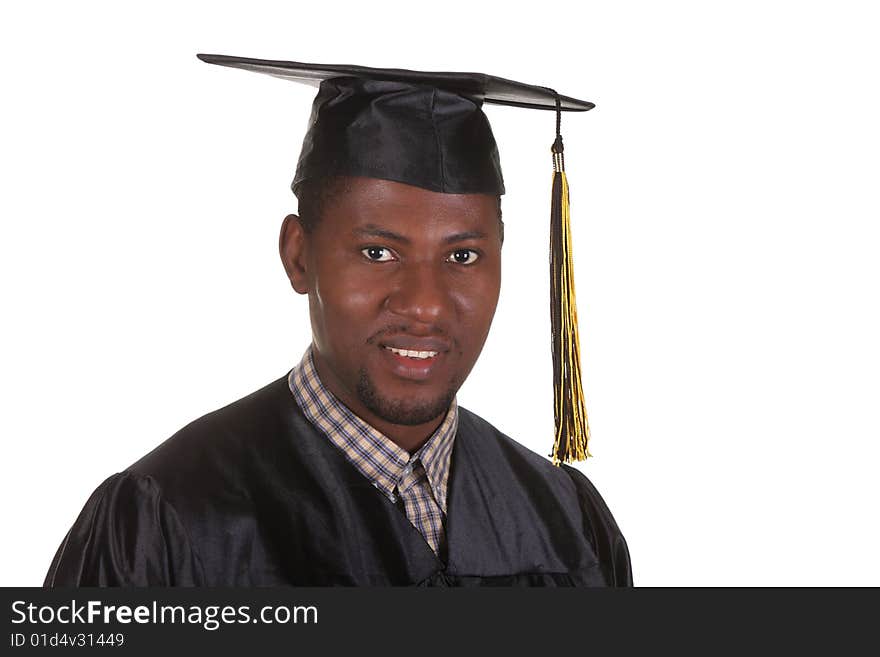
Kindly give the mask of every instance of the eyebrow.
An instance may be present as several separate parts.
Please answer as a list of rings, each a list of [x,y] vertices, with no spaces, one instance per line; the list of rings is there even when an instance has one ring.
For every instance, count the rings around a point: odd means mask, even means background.
[[[374,237],[388,239],[405,244],[408,244],[412,241],[405,237],[392,231],[384,229],[372,224],[368,224],[364,226],[356,228],[353,233],[361,237]]]
[[[354,229],[354,233],[361,237],[371,237],[389,239],[404,244],[410,244],[411,240],[404,236],[389,230],[380,227],[373,224],[369,224]],[[487,233],[480,231],[464,231],[444,237],[443,242],[446,245],[471,239],[480,239],[487,238]]]
[[[457,242],[472,239],[478,239],[487,238],[487,233],[480,231],[464,231],[466,232],[455,233],[444,238],[443,243],[448,245]]]

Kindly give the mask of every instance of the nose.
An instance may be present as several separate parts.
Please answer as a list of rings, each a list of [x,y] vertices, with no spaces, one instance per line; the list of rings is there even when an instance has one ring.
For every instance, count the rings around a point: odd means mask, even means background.
[[[386,308],[394,314],[411,321],[428,324],[442,323],[449,317],[452,310],[451,292],[443,274],[442,268],[433,263],[414,263],[402,268],[399,272],[393,289],[386,299]]]

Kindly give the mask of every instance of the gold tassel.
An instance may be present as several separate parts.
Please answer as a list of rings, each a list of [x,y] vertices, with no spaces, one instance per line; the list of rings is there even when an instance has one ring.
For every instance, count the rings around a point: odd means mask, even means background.
[[[568,182],[565,174],[562,141],[559,131],[559,106],[557,98],[557,139],[552,148],[554,164],[551,210],[550,276],[551,280],[551,319],[553,366],[555,441],[551,456],[554,464],[584,460],[591,455],[587,449],[590,434],[581,379],[580,352],[573,266]]]

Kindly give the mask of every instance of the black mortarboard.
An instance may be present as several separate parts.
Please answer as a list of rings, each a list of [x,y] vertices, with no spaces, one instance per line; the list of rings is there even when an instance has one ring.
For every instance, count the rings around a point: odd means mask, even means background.
[[[304,180],[341,175],[387,179],[438,192],[504,194],[504,187],[497,145],[482,107],[483,102],[556,111],[556,139],[552,148],[554,168],[551,214],[551,324],[554,378],[554,408],[556,436],[552,457],[555,463],[586,458],[589,431],[580,377],[580,363],[572,262],[567,180],[565,176],[560,125],[561,111],[587,111],[595,104],[556,94],[554,90],[478,73],[428,72],[355,66],[316,64],[201,54],[197,56],[205,62],[259,72],[319,87],[292,185],[295,195]]]

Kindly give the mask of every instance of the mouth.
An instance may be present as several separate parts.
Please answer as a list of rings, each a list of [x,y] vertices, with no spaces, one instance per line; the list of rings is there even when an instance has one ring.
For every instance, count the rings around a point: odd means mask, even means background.
[[[419,360],[427,360],[436,357],[439,352],[430,350],[418,350],[402,349],[389,346],[384,346],[384,349],[388,350],[395,354],[408,358]]]
[[[426,338],[400,335],[378,344],[383,355],[383,360],[393,376],[410,381],[426,383],[437,376],[446,360],[445,356],[450,350],[450,346],[445,340],[437,338]]]

